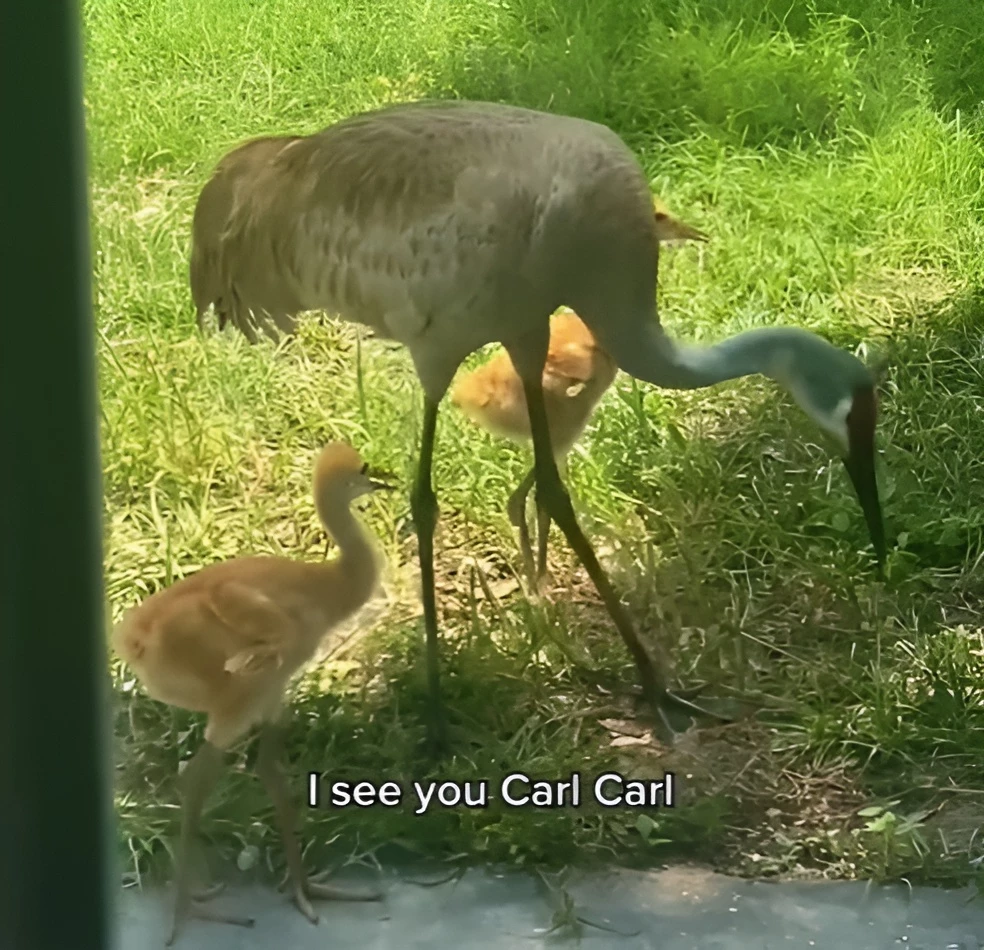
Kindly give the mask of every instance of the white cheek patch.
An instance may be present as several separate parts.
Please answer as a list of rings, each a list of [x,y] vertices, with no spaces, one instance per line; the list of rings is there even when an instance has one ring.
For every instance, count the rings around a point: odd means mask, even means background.
[[[853,406],[853,396],[847,396],[840,401],[831,412],[823,412],[814,405],[807,395],[807,390],[797,381],[791,381],[786,385],[791,394],[800,406],[821,428],[832,436],[845,451],[849,446],[849,434],[847,424],[847,418]]]
[[[837,420],[846,428],[846,421],[853,405],[853,396],[846,396],[836,406],[832,414],[833,418]]]
[[[838,403],[831,414],[827,428],[845,447],[849,446],[849,432],[847,424],[847,419],[853,405],[853,396],[847,396]]]

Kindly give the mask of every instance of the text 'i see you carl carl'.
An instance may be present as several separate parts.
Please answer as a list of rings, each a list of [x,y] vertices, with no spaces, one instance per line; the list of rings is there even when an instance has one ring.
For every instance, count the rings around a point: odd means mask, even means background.
[[[508,807],[578,808],[587,800],[604,807],[649,809],[675,806],[675,774],[666,771],[661,779],[628,779],[616,772],[605,772],[592,779],[584,779],[577,771],[564,780],[535,780],[520,771],[508,775],[499,782],[497,793],[490,793],[490,780],[412,782],[410,790],[415,798],[414,814],[421,815],[433,806],[445,808],[484,808],[497,798]],[[390,781],[379,783],[368,781],[353,782],[329,779],[318,772],[308,772],[308,806],[313,807],[399,807],[404,803],[407,791],[400,782]]]

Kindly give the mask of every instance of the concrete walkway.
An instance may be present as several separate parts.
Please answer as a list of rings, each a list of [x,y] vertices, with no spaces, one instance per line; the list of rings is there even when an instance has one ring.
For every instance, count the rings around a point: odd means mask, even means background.
[[[552,930],[562,903],[537,877],[473,870],[454,881],[426,888],[393,870],[383,879],[387,897],[379,904],[321,903],[321,923],[315,928],[281,894],[255,886],[234,887],[214,900],[227,910],[252,915],[257,923],[250,929],[190,919],[175,945],[175,950],[350,950],[406,950],[436,947],[493,950],[564,945],[627,950],[792,950],[799,947],[820,950],[984,950],[984,898],[975,898],[973,890],[945,891],[927,888],[878,887],[855,883],[758,883],[689,868],[675,868],[653,872],[620,871],[570,875],[564,888],[573,900],[573,915],[581,919],[580,937],[569,927]],[[120,898],[120,950],[161,950],[167,933],[170,892],[127,889]]]

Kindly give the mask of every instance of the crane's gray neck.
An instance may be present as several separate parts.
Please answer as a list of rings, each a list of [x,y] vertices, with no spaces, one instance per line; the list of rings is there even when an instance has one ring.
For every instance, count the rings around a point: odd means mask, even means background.
[[[613,333],[610,339],[602,339],[603,344],[622,370],[639,379],[664,388],[679,389],[695,389],[754,374],[759,374],[789,385],[791,364],[804,343],[804,337],[814,337],[808,331],[793,327],[762,328],[744,332],[721,342],[706,347],[678,344],[668,337],[655,320],[633,329],[631,334]]]

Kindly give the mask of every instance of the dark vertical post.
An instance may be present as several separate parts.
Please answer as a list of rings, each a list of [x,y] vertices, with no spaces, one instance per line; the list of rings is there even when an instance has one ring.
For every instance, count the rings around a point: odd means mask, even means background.
[[[108,695],[103,608],[97,418],[81,84],[79,12],[75,2],[5,3],[0,21],[0,268],[0,622],[0,946],[12,950],[103,950],[112,946],[112,807],[106,705]]]

